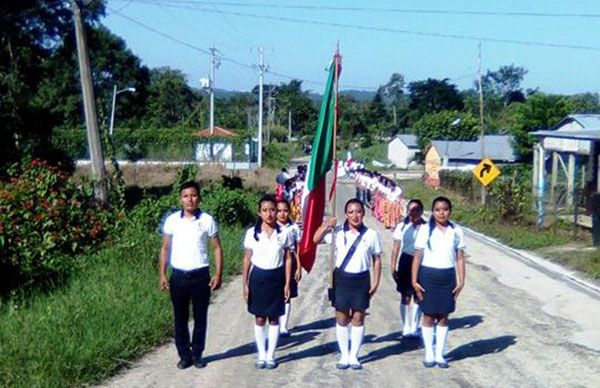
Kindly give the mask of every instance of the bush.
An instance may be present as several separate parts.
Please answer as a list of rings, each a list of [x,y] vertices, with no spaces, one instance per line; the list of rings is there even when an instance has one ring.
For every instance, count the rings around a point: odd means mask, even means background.
[[[75,265],[72,255],[98,245],[108,236],[109,228],[120,215],[97,208],[93,196],[93,188],[89,185],[73,183],[68,174],[50,166],[46,162],[36,159],[25,165],[21,170],[14,166],[9,173],[9,182],[0,182],[0,272],[7,277],[0,282],[3,292],[18,286],[25,288],[38,281],[42,286],[69,274]]]
[[[266,145],[265,152],[264,161],[265,167],[270,167],[276,169],[280,169],[287,166],[289,162],[289,160],[296,156],[301,154],[298,145],[295,143],[282,143],[272,142]]]
[[[245,226],[254,222],[256,218],[258,198],[256,194],[241,190],[231,190],[219,185],[213,184],[204,191],[201,203],[202,208],[215,217],[217,221],[220,225],[238,225]]]

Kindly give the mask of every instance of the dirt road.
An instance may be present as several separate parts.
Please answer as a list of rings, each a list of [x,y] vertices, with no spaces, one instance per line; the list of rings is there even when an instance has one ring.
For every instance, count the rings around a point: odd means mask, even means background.
[[[423,354],[419,340],[401,339],[398,312],[399,296],[396,292],[390,274],[388,261],[392,243],[391,234],[369,216],[365,223],[381,232],[385,252],[382,284],[374,298],[366,324],[366,338],[360,354],[364,369],[360,371],[339,371],[334,367],[338,357],[334,329],[333,311],[326,301],[328,251],[325,246],[319,250],[316,266],[300,285],[300,297],[294,301],[290,325],[293,329],[291,337],[281,340],[276,356],[280,364],[276,371],[256,370],[254,366],[253,317],[247,313],[241,294],[241,278],[236,278],[217,294],[210,308],[209,329],[205,358],[209,365],[203,369],[192,368],[182,371],[176,369],[177,355],[172,343],[159,348],[147,355],[134,366],[104,383],[107,387],[276,387],[284,385],[317,387],[336,386],[421,386],[466,387],[472,386],[585,387],[600,386],[600,297],[592,292],[584,292],[556,277],[535,269],[471,233],[467,233],[468,257],[466,288],[459,300],[456,313],[451,316],[448,348],[449,369],[426,369],[421,366]],[[338,190],[339,207],[353,194],[353,185],[341,181]]]

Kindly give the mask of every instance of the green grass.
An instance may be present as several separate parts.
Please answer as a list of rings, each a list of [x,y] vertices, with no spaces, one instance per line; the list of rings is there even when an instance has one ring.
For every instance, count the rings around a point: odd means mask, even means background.
[[[0,387],[77,386],[99,381],[169,337],[172,331],[172,311],[168,293],[158,291],[157,261],[161,237],[150,231],[133,232],[128,241],[136,241],[132,243],[119,243],[83,258],[89,263],[78,273],[74,275],[68,285],[48,294],[35,296],[25,301],[9,300],[0,304]],[[240,272],[242,228],[225,228],[220,229],[226,261],[224,272],[226,277]]]
[[[365,164],[371,165],[372,161],[376,160],[382,163],[389,163],[387,156],[387,143],[380,143],[369,147],[363,148],[359,148],[352,150],[353,158],[366,162]]]
[[[590,239],[589,233],[584,230],[579,232],[577,238],[573,238],[573,226],[567,222],[558,221],[546,228],[538,229],[535,224],[534,214],[528,214],[522,222],[509,222],[501,221],[494,211],[481,206],[471,204],[459,194],[448,190],[429,188],[419,181],[403,181],[402,185],[405,191],[405,198],[418,198],[422,200],[426,210],[430,209],[433,199],[438,196],[443,195],[449,198],[453,204],[452,219],[482,233],[495,238],[512,247],[520,249],[536,250],[549,247],[565,245],[574,242],[581,245],[589,245]],[[600,278],[600,253],[580,252],[576,254],[554,254],[548,259],[558,261],[571,267],[578,269],[595,278]]]

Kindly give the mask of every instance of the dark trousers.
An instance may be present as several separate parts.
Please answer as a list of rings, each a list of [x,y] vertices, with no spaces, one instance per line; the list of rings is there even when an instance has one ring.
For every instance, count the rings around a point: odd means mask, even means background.
[[[207,325],[207,314],[210,297],[210,276],[208,267],[199,270],[189,271],[182,271],[173,269],[170,279],[170,293],[174,311],[175,337],[175,343],[177,348],[178,354],[181,359],[199,358],[204,350]],[[194,324],[192,339],[190,344],[189,321],[189,315],[190,301],[192,305]]]

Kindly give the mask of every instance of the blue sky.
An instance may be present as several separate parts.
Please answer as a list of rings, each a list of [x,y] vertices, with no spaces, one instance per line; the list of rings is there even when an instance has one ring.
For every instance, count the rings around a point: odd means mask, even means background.
[[[529,69],[522,86],[550,93],[569,94],[600,91],[600,8],[598,0],[473,1],[469,0],[433,1],[375,0],[371,1],[233,0],[108,0],[107,14],[102,22],[127,42],[128,47],[149,67],[168,66],[181,70],[187,75],[190,85],[198,87],[200,78],[209,73],[209,56],[203,52],[214,46],[224,58],[215,76],[217,89],[248,90],[258,83],[257,71],[247,66],[258,63],[258,46],[264,46],[265,60],[271,72],[266,75],[265,83],[277,83],[290,80],[272,73],[278,73],[304,80],[306,89],[321,91],[326,77],[324,70],[338,42],[343,56],[342,89],[375,89],[386,82],[394,71],[403,74],[408,82],[432,78],[448,78],[461,89],[472,87],[477,69],[478,38],[482,38],[482,71],[495,70],[504,65],[514,64]],[[545,44],[588,47],[584,49],[545,46]],[[499,42],[494,40],[524,41],[536,44],[522,44]],[[330,10],[325,7],[361,8],[361,10]],[[150,30],[155,30],[181,41],[177,42]],[[451,35],[463,37],[458,39],[427,34]],[[329,23],[343,24],[348,26],[334,26]],[[490,15],[483,12],[500,13]]]

